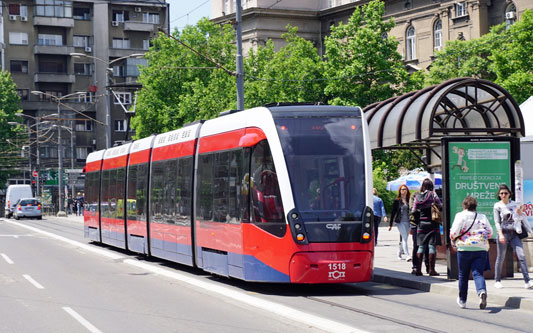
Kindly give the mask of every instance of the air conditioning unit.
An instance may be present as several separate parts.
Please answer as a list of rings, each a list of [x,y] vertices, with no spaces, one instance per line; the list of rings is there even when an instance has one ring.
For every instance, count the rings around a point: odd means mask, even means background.
[[[509,12],[505,13],[505,18],[508,20],[512,20],[516,18],[516,13],[514,12]]]
[[[9,20],[15,21],[17,17],[16,15],[9,15]]]
[[[85,48],[85,52],[92,52],[92,48],[90,46],[86,46]]]
[[[139,13],[142,12],[142,8],[140,7],[135,7],[135,12]]]
[[[119,26],[119,22],[117,21],[112,21],[112,24],[110,24],[114,27],[118,27]]]
[[[20,16],[20,20],[23,21],[28,21],[28,17],[26,16]]]

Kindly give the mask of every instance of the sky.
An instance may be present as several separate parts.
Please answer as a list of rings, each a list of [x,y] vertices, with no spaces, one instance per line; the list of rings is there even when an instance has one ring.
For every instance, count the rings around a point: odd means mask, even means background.
[[[170,4],[169,6],[170,16],[170,21],[171,31],[174,31],[174,28],[182,29],[186,24],[193,25],[201,18],[210,16],[211,4],[211,0],[167,0],[166,2]]]

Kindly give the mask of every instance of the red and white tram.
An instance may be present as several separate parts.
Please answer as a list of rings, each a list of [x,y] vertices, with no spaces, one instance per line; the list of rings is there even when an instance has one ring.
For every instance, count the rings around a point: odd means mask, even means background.
[[[367,124],[360,108],[316,105],[283,105],[227,112],[217,118],[188,125],[180,129],[90,154],[87,159],[86,186],[85,237],[95,241],[196,267],[215,274],[251,281],[299,283],[336,283],[369,281],[373,271],[372,182],[370,146]]]

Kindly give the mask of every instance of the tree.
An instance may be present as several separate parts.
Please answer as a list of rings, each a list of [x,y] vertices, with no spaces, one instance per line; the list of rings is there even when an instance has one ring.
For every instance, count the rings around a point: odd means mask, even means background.
[[[331,100],[332,104],[365,106],[377,101],[381,101],[415,87],[409,83],[409,77],[402,61],[401,55],[397,51],[398,43],[393,37],[387,37],[394,24],[393,20],[383,21],[382,17],[385,11],[383,2],[379,0],[374,0],[363,6],[357,8],[346,24],[341,23],[331,28],[331,35],[325,38],[326,51],[325,56],[325,64],[326,76],[329,80],[325,89],[325,93]]]
[[[147,53],[148,65],[140,68],[139,80],[143,87],[138,96],[136,114],[132,121],[132,127],[136,132],[135,138],[140,138],[148,136],[154,133],[164,132],[182,127],[186,123],[199,119],[205,119],[210,118],[225,110],[235,107],[235,78],[202,57],[198,53],[205,55],[232,72],[235,68],[235,47],[233,43],[234,37],[233,29],[229,25],[219,26],[206,19],[202,19],[194,26],[187,26],[181,33],[175,31],[172,38],[161,34],[153,41],[153,45]],[[191,47],[194,51],[179,43],[176,39]]]
[[[509,27],[505,34],[507,37],[504,43],[496,43],[493,46],[493,51],[489,59],[493,61],[491,68],[497,75],[495,82],[499,84],[508,91],[517,101],[520,104],[533,95],[533,11],[527,9],[522,15],[520,20]]]
[[[253,107],[262,105],[272,102],[325,102],[322,60],[313,44],[297,35],[297,27],[292,27],[288,24],[287,28],[288,32],[282,35],[287,44],[278,51],[274,51],[274,44],[270,39],[264,47],[260,47],[257,52],[251,51],[245,62],[245,102],[247,107]]]
[[[17,167],[16,163],[20,158],[20,152],[23,144],[19,145],[15,144],[18,142],[24,143],[16,138],[20,136],[20,140],[27,140],[27,136],[23,136],[25,132],[22,128],[18,128],[10,125],[9,122],[13,122],[20,121],[20,118],[15,115],[21,111],[19,107],[20,99],[16,91],[16,86],[9,72],[3,70],[0,74],[0,141],[3,143],[0,148],[0,162],[2,166],[0,170],[0,184],[5,184],[9,176],[14,171],[10,169]]]
[[[477,39],[449,41],[443,50],[437,53],[427,77],[427,84],[437,84],[450,79],[460,77],[472,77],[484,79],[492,81],[496,80],[496,74],[489,68],[491,61],[489,58],[493,50],[494,44],[502,40],[503,24],[492,28],[490,32]]]

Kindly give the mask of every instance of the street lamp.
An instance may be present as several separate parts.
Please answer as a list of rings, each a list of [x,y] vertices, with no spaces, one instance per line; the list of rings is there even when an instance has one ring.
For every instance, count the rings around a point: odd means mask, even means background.
[[[106,148],[111,147],[111,122],[110,97],[109,90],[110,84],[110,80],[109,71],[112,71],[111,65],[122,60],[130,58],[141,58],[145,55],[141,53],[130,54],[130,55],[118,58],[111,61],[107,61],[100,58],[82,53],[69,53],[74,58],[81,58],[83,57],[97,60],[103,63],[106,67],[105,73],[106,89],[106,113],[105,118],[106,132],[105,130],[106,138]]]
[[[59,175],[58,186],[59,186],[58,193],[59,206],[57,216],[67,216],[64,210],[63,190],[62,188],[63,184],[63,158],[62,154],[63,150],[61,139],[61,127],[63,126],[58,126],[58,177]],[[32,94],[37,95],[45,96],[49,97],[57,102],[57,112],[59,121],[61,124],[61,111],[60,104],[61,106],[61,101],[70,97],[79,95],[85,92],[77,92],[69,94],[59,97],[46,93],[39,91],[31,91]]]

